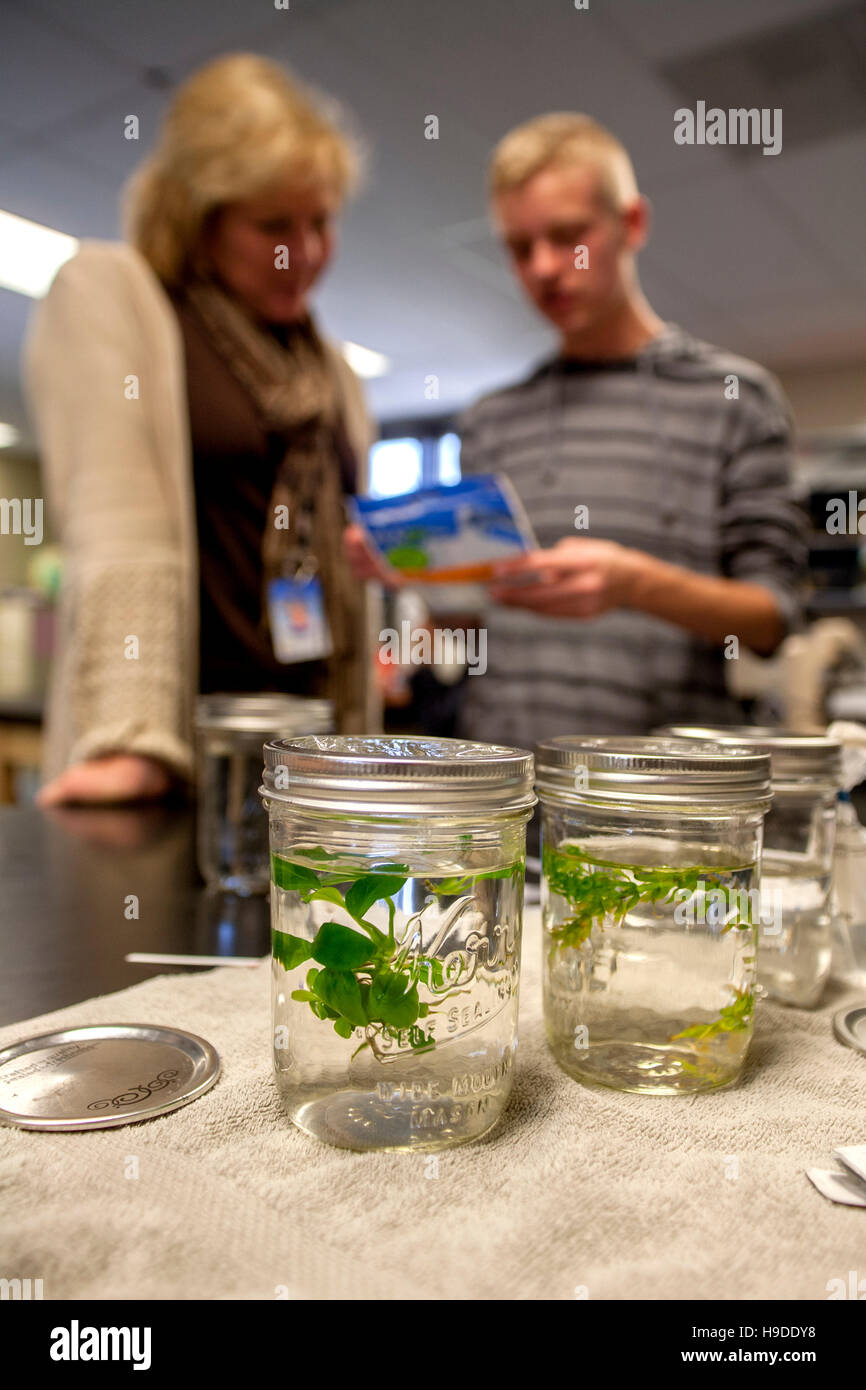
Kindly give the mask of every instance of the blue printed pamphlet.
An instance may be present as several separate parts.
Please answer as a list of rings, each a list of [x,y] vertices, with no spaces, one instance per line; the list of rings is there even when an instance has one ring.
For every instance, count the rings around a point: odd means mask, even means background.
[[[456,484],[435,486],[396,496],[383,498],[359,497],[350,499],[356,516],[375,546],[394,569],[421,584],[479,584],[491,580],[494,563],[515,557],[538,545],[525,512],[509,480],[499,475],[479,475],[467,477]]]

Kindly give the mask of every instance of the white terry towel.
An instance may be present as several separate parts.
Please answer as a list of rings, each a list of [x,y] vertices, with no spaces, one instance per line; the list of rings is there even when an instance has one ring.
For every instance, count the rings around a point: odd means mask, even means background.
[[[223,1073],[214,1089],[182,1109],[143,1123],[99,1132],[40,1133],[0,1126],[0,1276],[42,1279],[45,1299],[269,1299],[291,1297],[405,1299],[824,1299],[832,1282],[862,1264],[865,1214],[821,1199],[804,1172],[841,1145],[862,1142],[866,1095],[866,1058],[833,1040],[830,1016],[846,999],[836,986],[826,1007],[811,1013],[762,1003],[746,1077],[735,1089],[686,1098],[637,1096],[583,1088],[559,1071],[547,1052],[541,1016],[539,909],[529,908],[521,991],[521,1039],[514,1095],[506,1118],[487,1140],[437,1155],[357,1154],[320,1145],[294,1128],[282,1111],[271,1075],[268,967],[157,977],[135,987],[0,1030],[0,1045],[63,1025],[118,1021],[170,1024],[205,1036],[222,1055]]]

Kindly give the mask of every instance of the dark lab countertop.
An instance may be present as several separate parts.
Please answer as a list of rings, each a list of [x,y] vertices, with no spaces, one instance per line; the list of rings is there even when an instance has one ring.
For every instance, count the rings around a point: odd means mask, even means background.
[[[267,897],[243,899],[206,888],[195,867],[195,809],[181,804],[145,807],[40,809],[32,806],[0,808],[0,1026],[107,993],[179,967],[127,964],[124,954],[137,951],[217,955],[265,955],[270,947]],[[138,899],[138,918],[126,916]]]
[[[0,697],[0,720],[14,722],[41,723],[44,711],[44,702],[42,697],[34,695],[29,697]]]

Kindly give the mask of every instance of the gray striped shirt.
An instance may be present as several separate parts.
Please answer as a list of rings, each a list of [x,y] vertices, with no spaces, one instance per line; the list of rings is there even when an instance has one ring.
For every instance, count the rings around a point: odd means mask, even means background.
[[[462,418],[461,468],[464,474],[498,472],[511,478],[543,549],[566,537],[586,535],[637,548],[689,570],[762,584],[773,592],[789,627],[797,626],[806,552],[804,520],[790,493],[791,427],[787,404],[774,378],[761,367],[691,337],[673,323],[630,362],[610,365],[550,359],[523,382],[480,399]],[[488,633],[487,672],[465,682],[460,731],[464,736],[531,747],[534,741],[563,733],[641,733],[668,722],[741,722],[744,711],[725,688],[725,649],[651,616],[621,609],[590,620],[556,618],[490,604],[483,618]],[[575,507],[586,506],[588,526],[575,530]]]

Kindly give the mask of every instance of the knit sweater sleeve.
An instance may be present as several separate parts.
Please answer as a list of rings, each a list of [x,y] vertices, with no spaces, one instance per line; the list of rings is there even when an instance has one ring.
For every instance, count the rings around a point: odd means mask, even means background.
[[[64,574],[57,649],[46,723],[46,775],[54,775],[70,764],[115,750],[157,757],[182,779],[193,776],[193,760],[188,691],[188,663],[193,660],[188,566],[181,538],[181,524],[159,455],[161,437],[155,419],[162,406],[149,324],[122,256],[112,247],[90,246],[63,267],[34,315],[25,351],[24,375],[40,445],[48,504],[63,547]]]

